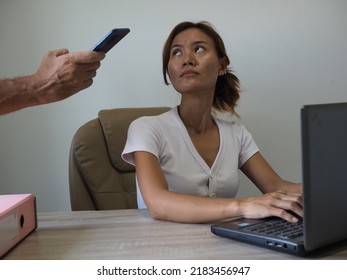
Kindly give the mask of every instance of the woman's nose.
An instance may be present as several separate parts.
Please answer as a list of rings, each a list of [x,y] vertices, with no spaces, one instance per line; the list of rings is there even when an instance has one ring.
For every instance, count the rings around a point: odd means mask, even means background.
[[[194,58],[193,60],[191,56],[186,56],[183,61],[183,65],[185,66],[190,65],[194,65]]]
[[[193,57],[191,56],[193,55],[188,54],[184,57],[183,61],[183,65],[185,66],[190,65],[194,65],[195,63],[195,61]]]

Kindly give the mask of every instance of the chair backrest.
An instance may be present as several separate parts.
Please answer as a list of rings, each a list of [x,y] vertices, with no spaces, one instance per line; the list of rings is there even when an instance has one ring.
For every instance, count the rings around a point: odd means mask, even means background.
[[[167,107],[154,107],[152,108],[124,108],[105,110],[100,111],[97,118],[90,121],[79,128],[73,138],[70,151],[69,164],[69,185],[71,208],[73,210],[103,210],[120,209],[137,208],[135,173],[135,168],[122,160],[121,155],[126,142],[128,127],[132,121],[142,116],[158,115],[171,109]]]

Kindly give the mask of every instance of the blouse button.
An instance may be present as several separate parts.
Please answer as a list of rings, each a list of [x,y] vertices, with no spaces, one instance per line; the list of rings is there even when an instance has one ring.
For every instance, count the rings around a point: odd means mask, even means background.
[[[216,192],[215,194],[214,192],[210,194],[210,198],[216,198]]]

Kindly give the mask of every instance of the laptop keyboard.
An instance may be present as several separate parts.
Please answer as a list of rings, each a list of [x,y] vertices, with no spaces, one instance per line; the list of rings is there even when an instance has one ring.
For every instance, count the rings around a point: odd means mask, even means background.
[[[243,230],[249,232],[254,233],[258,233],[267,235],[271,235],[278,238],[289,239],[297,238],[298,237],[303,236],[303,222],[302,220],[297,223],[291,223],[287,221],[280,219],[275,219],[277,220],[272,220],[266,221],[263,223],[251,225],[243,228]]]

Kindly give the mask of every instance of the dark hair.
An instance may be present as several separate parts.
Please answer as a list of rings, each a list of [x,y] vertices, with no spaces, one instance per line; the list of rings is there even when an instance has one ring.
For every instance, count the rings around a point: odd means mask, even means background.
[[[195,23],[193,22],[185,21],[176,25],[169,35],[163,47],[162,60],[163,64],[162,69],[165,84],[169,86],[168,78],[168,65],[170,58],[170,51],[173,40],[180,32],[190,28],[198,28],[213,40],[219,58],[226,58],[227,65],[229,65],[230,61],[226,52],[223,40],[210,23],[203,21]],[[240,85],[239,80],[228,67],[226,74],[218,77],[213,102],[213,109],[223,112],[229,112],[232,114],[237,115],[235,108],[240,97]]]

